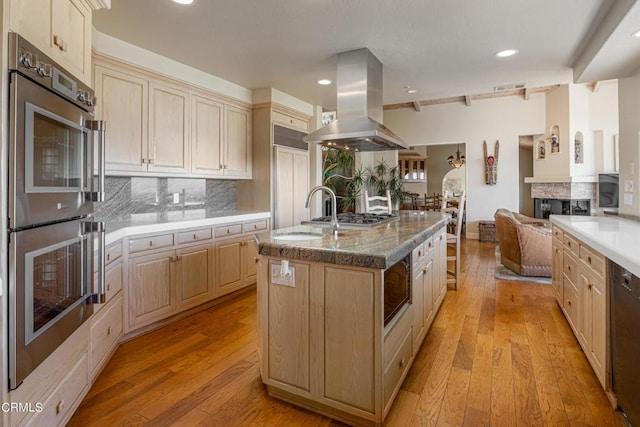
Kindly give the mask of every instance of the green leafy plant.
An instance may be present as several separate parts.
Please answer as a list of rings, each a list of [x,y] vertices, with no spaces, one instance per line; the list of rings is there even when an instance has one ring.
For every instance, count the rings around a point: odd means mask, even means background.
[[[386,161],[382,160],[372,169],[367,168],[367,185],[376,195],[385,196],[387,190],[389,190],[393,204],[395,205],[403,200],[406,194],[403,183],[399,174],[399,170],[398,166],[389,167]]]

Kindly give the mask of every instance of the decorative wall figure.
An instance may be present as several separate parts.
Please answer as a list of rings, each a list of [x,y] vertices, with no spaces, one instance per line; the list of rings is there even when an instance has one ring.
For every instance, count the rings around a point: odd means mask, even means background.
[[[499,150],[499,141],[497,140],[495,144],[495,156],[488,156],[487,150],[487,146],[486,141],[483,142],[483,146],[485,169],[485,183],[488,185],[495,185],[497,182],[497,173]]]
[[[560,149],[559,140],[557,135],[553,134],[552,133],[550,137],[551,143],[551,153],[559,153]]]
[[[538,142],[537,159],[540,160],[544,160],[546,157],[546,151],[545,142],[546,141],[542,140]]]
[[[578,131],[575,136],[574,143],[574,160],[576,164],[583,164],[584,162],[583,138],[583,136],[582,132]]]

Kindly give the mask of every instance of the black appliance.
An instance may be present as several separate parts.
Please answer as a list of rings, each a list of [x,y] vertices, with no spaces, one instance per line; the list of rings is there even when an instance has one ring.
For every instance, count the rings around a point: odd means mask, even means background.
[[[611,291],[610,306],[612,372],[612,380],[613,390],[616,396],[619,409],[626,417],[630,425],[640,426],[640,371],[638,367],[638,356],[640,352],[640,279],[617,264],[608,260],[609,284]]]
[[[404,305],[409,303],[411,298],[411,253],[384,271],[384,325],[386,326],[391,319],[401,310]]]
[[[590,216],[591,203],[589,199],[552,199],[534,198],[534,217],[548,219],[550,215],[567,215]]]
[[[601,208],[618,208],[619,206],[618,196],[619,192],[619,174],[617,173],[598,174],[598,206]]]
[[[92,220],[93,202],[104,198],[104,122],[93,121],[93,111],[96,100],[91,90],[17,34],[9,33],[9,146],[8,150],[9,264],[9,388],[14,389],[93,313],[93,302],[104,302],[104,224]],[[98,132],[99,177],[94,188],[94,135]],[[95,294],[94,268],[98,271],[99,292]],[[98,251],[98,266],[94,266],[94,253]]]
[[[341,226],[345,225],[349,227],[370,227],[396,220],[399,218],[397,214],[383,214],[361,213],[341,213],[337,215],[338,222]],[[323,216],[302,223],[302,224],[319,225],[328,224],[331,220],[331,216]]]

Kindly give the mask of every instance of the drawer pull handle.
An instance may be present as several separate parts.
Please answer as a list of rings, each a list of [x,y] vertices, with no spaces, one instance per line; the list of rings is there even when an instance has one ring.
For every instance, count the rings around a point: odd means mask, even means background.
[[[257,224],[254,224],[254,229],[257,229]]]
[[[197,235],[195,234],[193,234],[193,239],[196,240],[197,239]]]
[[[153,241],[149,241],[149,246],[152,247],[153,245]]]
[[[64,402],[65,401],[61,400],[57,403],[55,410],[57,415],[61,414],[64,408]]]
[[[107,285],[107,291],[110,291],[111,289],[111,285],[109,282]]]
[[[259,261],[258,257],[254,257],[254,262],[256,263],[260,262]]]
[[[571,265],[567,265],[567,269],[570,273],[571,271]]]
[[[106,259],[106,261],[110,261],[111,257],[111,254],[107,254]]]
[[[107,329],[107,335],[110,336],[112,332],[112,328],[110,325]]]
[[[422,252],[420,251],[418,251],[418,256],[421,257],[422,256]]]
[[[229,229],[226,230],[227,234],[230,234],[231,230]]]
[[[587,259],[588,259],[588,263],[591,264],[592,262],[592,260],[590,256],[588,256]]]
[[[404,358],[402,358],[399,362],[399,368],[401,369],[405,366],[405,362],[406,363]]]

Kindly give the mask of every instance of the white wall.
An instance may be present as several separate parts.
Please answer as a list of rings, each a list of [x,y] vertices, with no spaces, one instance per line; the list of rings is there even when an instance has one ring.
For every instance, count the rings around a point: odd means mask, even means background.
[[[569,85],[570,102],[569,107],[569,114],[570,120],[568,145],[566,145],[569,149],[568,157],[570,168],[570,176],[575,177],[595,176],[595,154],[593,132],[591,131],[590,114],[591,89],[584,85]],[[580,164],[575,163],[575,137],[578,131],[583,134],[583,156],[584,162]]]
[[[558,126],[560,131],[559,134],[560,149],[558,153],[551,153],[551,141],[547,139],[545,143],[546,151],[545,159],[536,159],[534,162],[534,178],[562,178],[566,179],[570,176],[569,149],[569,89],[568,85],[562,85],[546,93],[545,112],[545,121],[541,132],[534,132],[529,134],[534,134],[539,133],[544,134],[539,138],[535,139],[534,146],[537,151],[538,142],[542,138],[550,137],[552,126]]]
[[[618,134],[618,80],[612,80],[602,83],[597,91],[589,94],[589,118],[591,129],[594,133],[595,167],[595,173],[602,172],[610,172],[615,170],[614,147],[614,135]]]
[[[384,115],[384,123],[410,145],[426,145],[442,143],[466,143],[467,163],[467,191],[468,197],[467,224],[467,236],[477,239],[477,221],[493,219],[493,215],[498,208],[507,208],[517,211],[519,204],[518,165],[519,135],[543,134],[545,130],[545,94],[534,94],[526,101],[519,97],[494,98],[480,101],[474,101],[469,108],[461,103],[442,104],[423,107],[419,113],[411,109],[387,110]],[[494,154],[494,145],[496,140],[500,140],[500,149],[498,165],[498,183],[494,186],[484,185],[483,140],[487,141],[489,155]]]
[[[619,212],[624,214],[640,216],[640,205],[638,195],[640,181],[638,179],[638,168],[640,164],[640,122],[638,118],[640,114],[640,72],[636,72],[634,76],[618,80],[619,141],[620,163],[620,192],[619,196],[620,204]],[[623,198],[624,180],[631,180],[633,184],[633,200],[630,205],[626,205]]]

